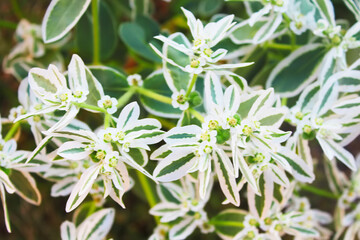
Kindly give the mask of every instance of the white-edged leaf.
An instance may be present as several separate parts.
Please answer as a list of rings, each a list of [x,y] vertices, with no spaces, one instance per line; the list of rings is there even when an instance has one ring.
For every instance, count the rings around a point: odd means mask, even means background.
[[[177,127],[173,128],[167,132],[164,136],[164,140],[169,146],[182,144],[187,143],[185,144],[197,143],[198,140],[196,136],[197,134],[201,133],[201,129],[199,126],[193,125],[189,125],[187,126],[181,127]]]
[[[77,54],[73,54],[70,62],[68,66],[68,72],[69,86],[71,90],[75,93],[75,91],[80,90],[88,90],[88,86],[86,76],[86,69],[85,65],[83,61]]]
[[[257,216],[262,219],[266,217],[268,212],[270,209],[273,199],[273,192],[274,184],[270,175],[266,171],[260,176],[259,181],[259,185],[260,195],[256,195],[252,189],[248,184],[248,199],[249,209],[251,213],[255,216]]]
[[[72,222],[66,221],[62,223],[60,227],[61,236],[61,240],[76,240],[76,229],[75,225]]]
[[[91,0],[79,0],[75,1],[71,0],[52,0],[52,1],[46,11],[42,24],[42,36],[45,43],[49,43],[57,41],[63,37],[74,27],[86,10],[91,2]]]
[[[152,215],[157,216],[161,216],[161,222],[163,222],[163,223],[172,221],[182,216],[187,212],[181,209],[181,205],[170,202],[162,202],[155,205],[155,206],[150,209],[149,213]]]
[[[314,0],[315,5],[316,5],[320,12],[321,16],[325,19],[334,27],[335,27],[335,14],[333,5],[331,1],[329,0]]]
[[[82,185],[79,190],[79,196],[80,196],[85,193],[89,192],[93,184],[98,176],[99,172],[101,168],[101,164],[97,164],[88,168],[82,175],[79,181],[80,182],[82,182]]]
[[[341,115],[345,115],[351,113],[356,113],[354,114],[360,113],[360,98],[352,98],[354,99],[349,99],[341,101],[336,104],[332,107],[332,110],[336,113]]]
[[[185,151],[179,150],[181,151],[175,151],[168,155],[165,159],[161,160],[155,169],[153,174],[156,179],[162,182],[168,182],[180,179],[181,177],[185,176],[194,164],[196,157],[194,153],[193,152]]]
[[[84,189],[83,185],[84,185],[86,180],[88,180],[87,175],[83,174],[83,175],[77,183],[73,189],[67,201],[65,210],[66,212],[70,212],[80,205],[80,204],[86,197],[90,191],[91,190],[91,186],[86,188],[87,192],[83,191],[81,195],[79,193],[82,188]],[[94,171],[90,171],[93,169],[93,170],[98,168],[98,172],[99,170],[101,165],[93,165],[93,166],[91,170],[87,172],[90,173]],[[90,185],[89,183],[88,181],[88,185]]]
[[[185,239],[195,230],[196,226],[197,226],[194,218],[189,216],[186,217],[179,223],[175,225],[170,229],[169,234],[170,239],[176,240],[180,240]]]
[[[7,192],[10,193],[14,193],[16,190],[15,186],[12,183],[9,178],[7,174],[1,170],[0,171],[0,185],[4,185]]]
[[[66,127],[72,121],[73,121],[80,109],[76,106],[75,105],[71,105],[70,107],[59,121],[43,133],[46,134],[46,135],[52,133],[52,132],[60,130]]]
[[[11,233],[10,219],[7,207],[6,200],[6,195],[5,190],[3,184],[0,184],[0,196],[4,213],[4,216],[6,228],[9,233]],[[2,172],[1,170],[0,172]]]
[[[278,64],[271,73],[267,81],[266,88],[273,87],[276,93],[283,97],[291,97],[295,96],[301,92],[309,83],[316,79],[318,72],[319,67],[326,53],[326,50],[322,44],[310,44],[296,50]]]
[[[268,19],[268,21],[258,30],[253,39],[253,44],[258,44],[263,42],[267,40],[273,35],[280,25],[282,21],[282,14],[273,14],[273,16]]]
[[[71,192],[78,180],[76,177],[67,177],[57,182],[52,186],[50,195],[53,197],[66,196],[68,196]]]
[[[326,139],[319,137],[317,137],[317,139],[324,152],[324,154],[331,160],[334,156],[352,170],[356,171],[357,168],[354,157],[351,153],[334,141],[330,139]]]
[[[59,155],[65,159],[74,160],[80,160],[84,159],[90,155],[91,151],[86,149],[86,147],[87,145],[80,143],[76,141],[68,141],[63,144],[58,148],[57,153]]]
[[[168,156],[171,152],[172,154],[172,150],[169,149],[169,145],[165,144],[166,145],[163,145],[159,148],[154,151],[153,152],[150,156],[150,159],[155,160],[161,160]]]
[[[36,185],[35,179],[28,173],[26,172],[18,171],[13,169],[9,177],[9,178],[16,190],[16,193],[25,200],[30,203],[36,205],[40,205],[41,201],[41,195]]]
[[[110,230],[114,220],[115,214],[115,210],[112,208],[106,208],[108,209],[103,209],[96,212],[91,215],[87,218],[86,217],[85,221],[80,224],[77,229],[77,240],[95,240],[104,239]]]
[[[46,137],[42,139],[42,140],[33,151],[28,157],[26,161],[26,163],[30,163],[40,152],[51,140],[54,137],[50,136],[46,136]]]
[[[121,129],[123,129],[125,128],[130,124],[137,121],[139,117],[140,113],[140,109],[138,104],[137,102],[133,102],[126,105],[121,112],[117,120],[117,127]]]
[[[219,149],[213,152],[213,156],[215,168],[222,191],[226,197],[230,202],[236,206],[240,206],[240,197],[237,186],[234,174],[234,170],[231,163],[229,158],[225,153],[224,151]]]
[[[244,228],[243,222],[245,218],[245,217],[249,213],[241,209],[234,209],[230,208],[232,209],[227,209],[221,212],[212,218],[211,218],[210,222],[215,228],[215,232],[223,239],[229,240],[234,238],[234,236]]]
[[[205,77],[205,83],[204,87],[205,91],[205,107],[209,112],[211,108],[212,109],[214,104],[219,106],[220,109],[224,108],[223,107],[223,93],[221,84],[219,76],[215,73],[211,71],[208,71]]]
[[[314,174],[312,170],[303,159],[301,159],[298,155],[284,147],[281,147],[278,153],[276,154],[288,162],[292,169],[291,173],[298,181],[311,183],[315,178]]]

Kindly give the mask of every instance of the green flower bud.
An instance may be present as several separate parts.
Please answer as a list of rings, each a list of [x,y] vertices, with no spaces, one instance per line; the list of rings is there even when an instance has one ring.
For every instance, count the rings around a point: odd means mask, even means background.
[[[195,107],[199,106],[202,102],[202,98],[199,92],[195,91],[193,92],[191,92],[189,96],[189,101],[190,107]]]
[[[230,132],[227,128],[226,130],[221,128],[218,128],[217,131],[216,141],[218,144],[222,144],[226,142],[226,141],[230,139]]]

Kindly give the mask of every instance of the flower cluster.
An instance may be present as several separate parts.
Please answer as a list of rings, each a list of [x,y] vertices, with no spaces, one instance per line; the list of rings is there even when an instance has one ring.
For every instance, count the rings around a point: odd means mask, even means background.
[[[105,239],[115,219],[115,209],[104,207],[110,198],[124,209],[128,200],[123,195],[141,185],[150,206],[149,212],[158,224],[149,240],[187,239],[196,231],[206,234],[216,234],[223,239],[247,240],[252,239],[353,239],[360,236],[360,189],[358,182],[360,158],[355,159],[350,144],[360,135],[360,60],[353,57],[360,46],[360,23],[346,24],[336,19],[331,0],[275,0],[243,1],[248,19],[237,18],[233,15],[216,15],[207,23],[197,19],[191,11],[181,8],[185,16],[182,22],[188,24],[190,39],[181,32],[167,33],[156,26],[146,27],[155,23],[146,16],[149,6],[139,16],[139,1],[129,1],[134,21],[122,25],[119,31],[123,41],[139,64],[124,71],[99,64],[107,57],[98,52],[105,39],[93,39],[93,65],[87,65],[87,57],[73,54],[66,70],[52,58],[46,62],[37,61],[53,51],[62,56],[56,48],[72,38],[64,37],[81,17],[85,27],[88,17],[82,18],[91,1],[69,4],[70,11],[64,11],[63,0],[53,0],[47,11],[42,27],[21,20],[16,32],[18,44],[4,61],[8,71],[19,79],[18,97],[20,105],[14,106],[0,124],[0,191],[7,230],[11,232],[9,215],[5,199],[7,193],[16,193],[31,204],[40,205],[41,196],[32,173],[52,183],[51,197],[67,197],[65,212],[74,212],[73,222],[65,221],[61,226],[61,240]],[[302,196],[304,191],[337,200],[335,216],[314,208],[311,196]],[[17,150],[20,130],[29,125],[36,147],[31,151]],[[99,30],[95,20],[105,12],[110,10],[103,3],[92,5],[94,33]],[[331,191],[310,186],[319,174],[326,175]],[[360,6],[356,1],[343,0],[356,19],[360,19]],[[54,27],[54,20],[63,13],[71,22],[63,29]],[[216,213],[208,208],[212,206],[215,198],[232,207]],[[24,77],[17,73],[18,64],[27,69]],[[318,165],[324,166],[326,174],[319,173]],[[76,17],[68,16],[68,12],[78,12]],[[315,151],[314,141],[319,147],[319,153]],[[127,62],[132,67],[132,57]]]

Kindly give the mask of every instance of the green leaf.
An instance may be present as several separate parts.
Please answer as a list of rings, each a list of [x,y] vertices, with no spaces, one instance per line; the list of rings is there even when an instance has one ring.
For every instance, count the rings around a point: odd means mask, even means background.
[[[215,227],[215,231],[219,236],[223,238],[227,238],[231,239],[239,232],[244,228],[243,222],[245,218],[245,217],[248,213],[243,210],[237,209],[227,209],[210,219],[210,224],[214,226]]]
[[[270,75],[268,79],[266,84],[267,88],[273,87],[276,93],[283,97],[291,97],[295,96],[301,92],[305,87],[317,77],[317,71],[326,53],[326,49],[323,45],[319,44],[311,44],[300,48],[281,61],[275,68]]]
[[[100,1],[99,8],[99,31],[100,53],[100,60],[103,61],[109,58],[114,52],[116,48],[118,40],[117,35],[117,24],[114,16],[111,10],[105,1]],[[83,58],[88,59],[93,59],[93,29],[92,16],[90,8],[82,17],[76,27],[76,35],[75,40],[79,55]]]
[[[153,114],[161,117],[172,118],[179,118],[182,112],[178,109],[174,109],[172,105],[166,103],[160,102],[155,99],[141,95],[140,99],[147,111]],[[167,85],[163,76],[162,72],[158,71],[152,74],[145,79],[143,85],[144,88],[167,97],[171,97],[172,92]]]
[[[45,43],[49,43],[54,42],[60,39],[66,35],[76,24],[84,13],[90,4],[91,0],[75,0],[77,1],[69,0],[52,0],[45,14],[42,25],[42,36]]]
[[[88,68],[92,71],[91,72],[95,77],[101,84],[106,95],[117,98],[121,97],[128,89],[129,87],[126,76],[124,74],[113,68],[108,67],[104,66],[92,66]]]
[[[221,0],[200,0],[199,3],[198,8],[199,14],[205,17],[209,16],[213,16],[215,14],[220,10],[223,5],[223,1]]]
[[[161,62],[160,58],[152,49],[149,44],[149,43],[153,36],[149,37],[147,35],[146,25],[142,25],[136,22],[130,22],[121,24],[119,29],[119,33],[120,37],[127,47],[131,49],[132,51],[150,61],[155,62]],[[149,23],[152,21],[150,20],[147,22]]]
[[[35,180],[33,179],[29,173],[25,172],[18,171],[13,169],[10,175],[9,176],[10,180],[16,189],[17,194],[30,203],[35,205],[39,205],[41,202],[41,196],[39,191],[36,186]]]

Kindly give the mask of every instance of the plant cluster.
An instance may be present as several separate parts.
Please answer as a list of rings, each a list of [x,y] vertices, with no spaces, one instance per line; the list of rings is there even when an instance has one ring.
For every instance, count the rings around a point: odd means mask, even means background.
[[[360,158],[345,148],[360,135],[360,59],[348,57],[360,48],[360,22],[351,25],[346,21],[336,19],[333,5],[330,0],[276,0],[242,1],[249,18],[241,19],[231,15],[216,14],[206,23],[196,18],[191,11],[181,7],[190,35],[179,32],[158,31],[150,41],[140,26],[148,20],[143,16],[135,16],[134,21],[121,26],[120,35],[134,56],[151,64],[151,73],[138,72],[128,76],[119,69],[99,64],[107,53],[102,50],[99,22],[102,11],[110,10],[98,0],[52,0],[46,12],[41,26],[22,20],[15,31],[17,44],[3,61],[4,70],[20,80],[18,95],[20,105],[12,108],[9,114],[1,120],[8,130],[0,140],[0,190],[7,231],[11,231],[10,223],[11,209],[7,210],[6,195],[16,193],[31,204],[40,204],[41,196],[32,175],[36,174],[52,183],[51,197],[67,196],[66,212],[75,211],[73,222],[65,221],[61,226],[62,240],[104,239],[110,230],[116,215],[122,211],[104,207],[106,201],[114,201],[125,209],[124,195],[140,184],[151,206],[149,213],[155,217],[157,225],[149,240],[187,239],[198,227],[203,235],[214,232],[223,239],[282,239],[290,236],[296,239],[360,239],[359,172]],[[81,56],[73,54],[67,68],[60,50],[72,39],[70,30],[84,19],[80,16],[90,16],[92,20],[93,65],[85,64]],[[258,84],[250,84],[241,74],[241,69],[252,68],[252,57],[259,47],[287,51],[289,55],[278,60],[274,68],[263,67],[260,77],[266,79]],[[320,196],[338,199],[334,211],[330,213],[312,208],[310,199],[301,194],[305,189]],[[30,151],[18,150],[16,141],[20,127],[29,125],[36,147]],[[228,208],[212,216],[207,213],[206,205],[212,198],[217,185],[221,189],[223,202]],[[324,165],[330,191],[319,189],[311,185],[318,175],[316,165]],[[356,19],[360,21],[360,3],[356,0],[343,0]],[[86,111],[92,116],[101,117],[101,124],[94,125],[91,119],[80,120],[79,116]],[[323,156],[319,159],[312,156],[313,142],[321,147]],[[129,1],[132,9],[147,8],[145,1]],[[130,175],[136,172],[138,181]]]

